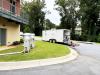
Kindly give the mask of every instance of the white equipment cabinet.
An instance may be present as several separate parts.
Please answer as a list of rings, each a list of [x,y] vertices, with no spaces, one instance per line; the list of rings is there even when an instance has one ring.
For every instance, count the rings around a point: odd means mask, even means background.
[[[47,41],[55,42],[59,42],[69,44],[70,42],[70,30],[66,29],[53,29],[51,30],[46,30],[42,31],[42,40]]]
[[[24,46],[23,44],[24,48],[24,53],[28,53],[32,47],[33,49],[34,47],[33,42],[34,42],[33,38],[34,40],[34,34],[29,33],[25,33],[22,35],[20,36],[23,36],[24,42]]]
[[[31,49],[35,47],[35,45],[33,43],[35,39],[34,40],[35,36],[34,38],[35,34],[30,34],[30,45]]]

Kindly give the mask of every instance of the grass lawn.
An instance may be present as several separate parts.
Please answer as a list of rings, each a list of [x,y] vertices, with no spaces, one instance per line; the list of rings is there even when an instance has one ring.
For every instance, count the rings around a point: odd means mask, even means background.
[[[1,44],[0,47],[2,47]]]
[[[42,38],[42,36],[36,36],[34,37]]]
[[[22,45],[18,45],[20,46],[15,46],[17,47],[9,49],[5,50],[1,50],[0,53],[1,54],[14,52],[18,52],[23,51],[24,47]]]
[[[96,43],[96,44],[100,44],[100,43]]]
[[[19,61],[28,60],[41,59],[49,58],[58,57],[66,55],[70,53],[70,50],[66,47],[68,46],[57,44],[46,42],[40,41],[36,41],[35,44],[36,45],[34,49],[32,49],[30,53],[25,53],[27,54],[22,53],[20,54],[10,55],[0,56],[0,60],[1,62],[4,61]],[[21,50],[22,48],[23,47],[19,47]],[[18,47],[16,48],[17,49],[19,48]]]

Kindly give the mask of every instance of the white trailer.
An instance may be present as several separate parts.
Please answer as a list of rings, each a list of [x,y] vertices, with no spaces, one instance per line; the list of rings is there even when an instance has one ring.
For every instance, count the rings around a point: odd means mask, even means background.
[[[51,30],[46,30],[42,31],[42,40],[46,41],[55,42],[59,42],[69,44],[70,40],[70,30],[66,29],[53,29]]]

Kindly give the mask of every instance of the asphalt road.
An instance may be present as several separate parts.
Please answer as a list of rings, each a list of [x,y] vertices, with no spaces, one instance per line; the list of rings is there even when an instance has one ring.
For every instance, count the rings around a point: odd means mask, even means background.
[[[4,71],[0,71],[0,75],[100,75],[100,45],[91,44],[87,44],[81,43],[79,44],[81,45],[74,48],[79,52],[80,56],[76,59],[75,60],[60,64],[48,66],[34,68],[22,69],[18,70]]]

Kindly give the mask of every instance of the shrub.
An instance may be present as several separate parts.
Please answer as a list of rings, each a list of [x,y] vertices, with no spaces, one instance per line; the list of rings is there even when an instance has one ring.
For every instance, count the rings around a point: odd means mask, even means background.
[[[20,41],[14,41],[12,45],[19,45],[20,43]]]
[[[20,39],[20,43],[24,43],[24,40],[22,39]]]
[[[75,35],[71,36],[71,39],[74,40],[81,41],[81,36],[77,34],[73,34]]]
[[[97,39],[97,42],[100,42],[100,35]]]

